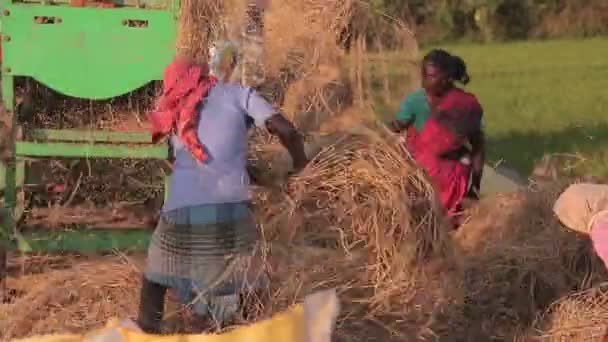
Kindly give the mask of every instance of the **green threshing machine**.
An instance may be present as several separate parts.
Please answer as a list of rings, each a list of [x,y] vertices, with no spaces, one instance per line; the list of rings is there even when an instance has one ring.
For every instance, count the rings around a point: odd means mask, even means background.
[[[108,229],[32,232],[18,232],[15,225],[18,219],[17,196],[23,189],[27,160],[34,158],[114,158],[167,159],[169,148],[165,145],[152,145],[150,133],[38,129],[26,132],[20,131],[15,95],[15,78],[28,77],[58,92],[71,97],[96,100],[108,99],[128,93],[162,77],[164,68],[174,56],[178,14],[180,6],[179,0],[112,0],[106,3],[88,4],[78,0],[1,0],[2,74],[2,98],[6,115],[12,124],[9,135],[10,147],[9,158],[4,158],[0,166],[0,187],[3,191],[2,226],[0,233],[0,250],[19,248],[34,251],[94,251],[127,248],[144,248],[149,238],[149,229],[112,230]],[[6,253],[0,266],[0,275],[5,265]]]

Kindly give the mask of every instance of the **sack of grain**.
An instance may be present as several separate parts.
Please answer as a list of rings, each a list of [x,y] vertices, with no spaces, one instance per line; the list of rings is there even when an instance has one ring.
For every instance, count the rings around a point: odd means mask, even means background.
[[[280,313],[268,320],[262,321],[246,326],[240,327],[220,335],[214,335],[212,340],[218,342],[259,342],[266,341],[303,342],[330,342],[339,310],[339,306],[336,291],[332,290],[320,291],[306,297],[304,303],[297,305],[285,312]],[[131,320],[110,320],[105,328],[83,335],[64,335],[40,336],[17,340],[13,342],[138,342],[153,341],[160,342],[181,341],[186,342],[205,341],[204,336],[200,335],[162,336],[152,336],[144,334]]]

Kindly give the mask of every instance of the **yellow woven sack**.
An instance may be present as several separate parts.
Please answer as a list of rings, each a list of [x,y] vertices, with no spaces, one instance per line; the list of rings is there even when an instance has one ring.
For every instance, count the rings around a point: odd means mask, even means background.
[[[293,342],[330,342],[339,309],[339,304],[335,290],[328,290],[315,293],[306,297],[303,303],[295,306],[284,312],[277,314],[273,318],[246,326],[240,327],[222,334],[176,335],[151,335],[141,332],[133,322],[127,321],[110,320],[104,328],[82,335],[57,335],[37,336],[23,339],[13,340],[13,342],[266,342],[270,341]]]

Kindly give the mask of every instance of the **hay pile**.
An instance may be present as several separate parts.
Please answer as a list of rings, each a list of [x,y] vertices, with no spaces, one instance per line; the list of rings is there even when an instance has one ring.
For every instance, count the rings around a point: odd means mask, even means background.
[[[271,2],[265,18],[264,32],[266,41],[265,50],[266,54],[265,65],[267,73],[272,76],[276,76],[286,68],[312,78],[322,76],[323,67],[334,69],[339,66],[344,53],[339,44],[339,37],[352,18],[354,2],[350,0],[333,0],[327,1],[317,0],[299,1],[277,0]]]
[[[0,341],[39,334],[58,333],[81,333],[102,327],[110,317],[127,317],[136,320],[141,280],[141,272],[145,255],[119,255],[105,256],[22,256],[12,255],[9,259],[9,274],[3,299],[0,303]],[[165,308],[167,313],[176,313],[165,321],[166,332],[191,332],[198,328],[193,317],[170,293]]]
[[[561,341],[578,341],[603,342],[602,338],[608,334],[608,289],[604,286],[595,288],[569,296],[552,305],[546,313],[538,319],[534,326],[533,331],[527,336],[519,338],[524,341],[558,342]]]
[[[45,333],[83,332],[93,328],[98,328],[104,324],[108,318],[121,312],[135,313],[137,306],[137,287],[140,280],[137,269],[119,258],[102,258],[88,261],[83,258],[57,257],[33,257],[21,258],[14,255],[10,260],[12,264],[8,274],[23,273],[18,277],[7,278],[5,301],[0,304],[0,331],[2,331],[2,341],[7,341],[13,338]],[[21,267],[25,267],[22,273]]]
[[[221,29],[221,18],[223,11],[222,1],[216,0],[183,0],[180,4],[180,10],[176,42],[176,56],[184,58],[202,64],[207,64],[209,56],[209,45],[216,39]]]
[[[447,340],[461,336],[463,293],[462,274],[457,251],[443,228],[432,189],[406,153],[379,133],[363,128],[359,133],[335,134],[333,143],[322,150],[302,174],[292,179],[286,188],[259,192],[257,211],[262,235],[268,246],[268,263],[273,281],[270,305],[261,309],[258,319],[288,307],[316,288],[337,287],[344,307],[337,334],[350,341],[388,341],[438,336]],[[136,313],[138,270],[131,264],[105,261],[107,263],[76,265],[64,270],[52,270],[43,274],[26,275],[9,281],[9,288],[25,292],[11,304],[0,306],[1,328],[11,337],[61,330],[83,331],[114,315],[133,317]],[[45,314],[37,315],[30,312],[37,309]],[[30,310],[22,310],[26,303]]]
[[[446,339],[448,330],[453,338],[459,333],[454,327],[462,317],[463,285],[458,253],[455,249],[439,215],[434,193],[425,177],[398,144],[393,143],[379,132],[362,126],[355,133],[338,133],[325,138],[328,143],[301,174],[290,180],[284,192],[262,193],[258,199],[258,212],[265,236],[278,243],[310,246],[334,254],[334,258],[320,258],[300,270],[306,275],[312,266],[318,274],[314,281],[296,286],[311,289],[319,282],[339,288],[348,311],[344,325],[361,325],[368,321],[382,321],[396,338],[419,338],[435,334]],[[281,279],[298,278],[291,275]]]
[[[324,136],[316,135],[308,143],[310,155],[318,154],[306,170],[283,186],[258,190],[256,203],[261,232],[268,247],[268,263],[274,283],[271,293],[271,304],[261,309],[257,319],[283,309],[317,288],[337,287],[344,307],[338,330],[339,338],[350,341],[377,341],[428,339],[455,340],[464,336],[463,311],[464,286],[460,257],[438,214],[435,196],[424,175],[416,168],[408,155],[381,133],[368,127],[354,133],[335,132]],[[340,69],[344,53],[340,47],[339,38],[352,18],[353,1],[280,1],[276,0],[266,15],[266,68],[273,95],[303,132],[316,133],[322,127],[327,130],[353,128],[365,116],[353,110],[342,111],[349,103],[352,92],[348,83],[341,80]],[[12,303],[0,305],[1,330],[10,332],[4,337],[14,337],[62,330],[83,331],[115,315],[133,317],[136,312],[139,273],[133,265],[112,259],[97,263],[78,263],[62,270],[49,269],[48,274],[25,274],[10,281],[9,288],[24,291]],[[218,1],[188,0],[183,2],[177,49],[179,54],[197,61],[205,61],[208,42],[223,33],[219,18],[233,15]],[[277,141],[260,134],[256,145],[267,148],[254,150],[260,160],[272,159],[277,150]],[[26,305],[45,314],[21,313]],[[285,173],[287,162],[274,163]],[[290,32],[289,40],[285,40],[284,32]],[[28,288],[31,283],[41,285]]]
[[[267,89],[261,90],[281,106],[282,110],[296,125],[302,132],[311,132],[319,130],[321,124],[352,104],[352,82],[342,77],[340,68],[344,63],[345,52],[342,48],[340,37],[352,19],[354,3],[349,0],[315,1],[297,1],[279,0],[273,2],[265,18],[265,69],[268,80]],[[284,32],[291,32],[287,36]]]
[[[486,201],[473,213],[471,222],[460,229],[455,238],[465,253],[465,283],[467,294],[466,315],[472,322],[469,329],[480,334],[479,339],[497,338],[502,340],[511,338],[533,323],[538,315],[545,311],[552,303],[567,295],[590,288],[608,278],[604,267],[593,251],[590,241],[561,226],[552,213],[552,206],[563,185],[559,185],[554,188],[537,191],[529,191],[500,197],[490,202]]]

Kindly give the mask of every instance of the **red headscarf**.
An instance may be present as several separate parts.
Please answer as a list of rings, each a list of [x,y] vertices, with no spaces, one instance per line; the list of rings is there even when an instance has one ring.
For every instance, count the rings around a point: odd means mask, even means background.
[[[198,138],[196,128],[198,120],[198,105],[209,93],[210,89],[217,83],[216,78],[209,75],[208,66],[200,66],[187,61],[176,58],[164,71],[163,86],[163,94],[159,101],[156,111],[150,113],[149,117],[152,127],[152,139],[154,143],[173,131],[187,147],[195,158],[202,162],[207,160],[207,156],[203,146]]]

